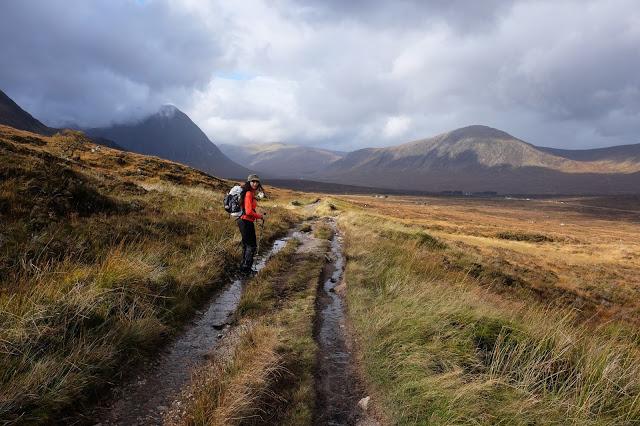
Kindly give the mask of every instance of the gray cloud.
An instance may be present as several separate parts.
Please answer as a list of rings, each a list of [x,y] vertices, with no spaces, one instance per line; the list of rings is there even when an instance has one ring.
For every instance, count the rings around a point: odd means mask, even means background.
[[[380,29],[406,29],[410,26],[427,26],[441,24],[445,24],[452,27],[461,32],[473,32],[489,30],[501,16],[509,10],[515,2],[511,0],[488,0],[480,1],[458,0],[407,0],[385,1],[355,0],[350,1],[328,0],[320,2],[312,0],[296,0],[302,8],[302,15],[313,21],[333,23],[337,20],[346,20],[359,22],[365,25]]]
[[[395,144],[476,123],[492,125],[538,145],[576,148],[640,142],[640,8],[634,0],[598,0],[464,1],[424,0],[372,1],[248,0],[240,2],[204,2],[193,0],[82,2],[8,0],[0,15],[0,86],[37,116],[52,124],[71,120],[91,126],[139,116],[169,101],[184,109],[216,141],[231,143],[274,140],[344,149]]]
[[[3,3],[0,18],[0,49],[1,53],[0,82],[7,92],[23,103],[36,115],[53,124],[73,120],[85,124],[98,124],[142,114],[154,109],[166,98],[188,96],[192,89],[207,84],[222,53],[215,37],[198,17],[177,8],[166,2],[138,2],[119,0],[99,2],[76,0],[31,0],[25,1],[9,0]]]

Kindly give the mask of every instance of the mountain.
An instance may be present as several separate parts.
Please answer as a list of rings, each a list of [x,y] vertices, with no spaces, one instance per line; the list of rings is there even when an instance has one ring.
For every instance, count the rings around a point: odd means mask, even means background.
[[[432,191],[465,191],[470,192],[493,191],[500,193],[534,194],[640,193],[640,159],[632,154],[636,148],[609,148],[607,153],[567,154],[568,150],[556,150],[537,147],[514,137],[500,130],[484,126],[475,125],[462,128],[433,137],[387,148],[370,148],[353,151],[315,174],[311,178],[344,184],[374,186],[397,189]]]
[[[243,165],[269,176],[283,178],[303,178],[317,172],[326,167],[331,163],[343,157],[345,153],[318,148],[279,143],[272,143],[268,144],[254,144],[236,145],[220,144],[221,151],[233,160]]]
[[[165,105],[156,113],[137,122],[125,124],[117,124],[110,127],[89,129],[85,132],[91,136],[106,138],[130,151],[155,156],[188,165],[215,176],[233,178],[245,178],[251,171],[235,163],[222,153],[218,148],[187,115],[174,106]]]
[[[622,145],[603,148],[576,150],[569,150],[544,147],[538,147],[538,149],[553,155],[568,159],[579,161],[610,161],[620,163],[626,162],[635,163],[640,163],[640,144],[630,144],[628,145]]]
[[[36,119],[18,105],[7,95],[0,89],[0,124],[12,127],[16,129],[28,131],[44,135],[50,135],[55,134],[56,130],[45,125]]]

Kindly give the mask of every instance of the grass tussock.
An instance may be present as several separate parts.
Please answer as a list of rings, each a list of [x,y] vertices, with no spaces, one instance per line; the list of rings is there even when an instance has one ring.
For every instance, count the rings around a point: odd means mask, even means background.
[[[235,224],[220,207],[227,183],[184,166],[154,158],[102,148],[98,148],[79,133],[67,132],[48,138],[0,126],[0,311],[0,417],[1,421],[48,422],[61,410],[79,402],[152,351],[214,290],[227,279],[227,273],[239,260],[239,237]],[[270,220],[265,227],[264,243],[285,232],[295,218],[285,209],[268,207]],[[163,177],[167,172],[183,176],[182,184],[170,183]]]
[[[605,326],[595,327],[578,323],[573,313],[535,303],[506,299],[478,284],[477,279],[462,271],[443,269],[440,250],[394,232],[400,227],[397,221],[389,221],[374,231],[365,225],[371,220],[353,212],[342,217],[348,260],[346,275],[350,317],[353,322],[366,376],[379,395],[386,415],[398,424],[630,424],[640,422],[640,356],[636,344]]]
[[[521,241],[534,242],[538,243],[543,242],[552,242],[556,241],[553,238],[543,234],[535,233],[518,232],[510,231],[504,231],[497,234],[496,233],[496,237],[500,239],[506,240]]]
[[[227,352],[214,354],[214,360],[198,372],[192,386],[194,398],[188,404],[185,417],[175,423],[190,425],[274,424],[289,425],[310,424],[314,407],[313,371],[315,360],[316,346],[313,336],[314,301],[317,283],[323,263],[322,257],[317,254],[296,254],[298,243],[292,240],[249,284],[243,295],[237,312],[239,324],[237,333],[226,342]]]
[[[261,324],[248,322],[234,329],[233,334],[229,336],[224,349],[214,354],[215,360],[199,372],[193,384],[193,401],[188,410],[188,418],[184,420],[184,425],[229,425],[244,422],[251,423],[252,419],[259,417],[260,413],[256,411],[256,406],[263,398],[272,398],[275,394],[269,389],[273,379],[286,373],[276,349],[279,342],[280,330]]]
[[[333,236],[333,229],[327,224],[323,222],[319,222],[315,227],[314,232],[315,239],[316,238],[324,240],[331,240]]]

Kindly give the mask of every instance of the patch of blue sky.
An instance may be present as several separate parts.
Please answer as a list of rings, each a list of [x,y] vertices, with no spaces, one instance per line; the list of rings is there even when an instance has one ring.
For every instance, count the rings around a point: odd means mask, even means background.
[[[243,81],[250,80],[256,76],[250,73],[241,71],[234,70],[232,71],[224,71],[216,73],[214,77],[227,80]]]

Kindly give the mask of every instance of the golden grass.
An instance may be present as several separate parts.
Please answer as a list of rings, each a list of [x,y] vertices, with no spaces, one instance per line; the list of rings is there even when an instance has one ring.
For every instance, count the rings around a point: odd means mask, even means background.
[[[613,320],[631,322],[634,326],[640,322],[640,302],[635,296],[640,289],[640,223],[628,204],[625,209],[607,208],[595,204],[591,207],[589,199],[545,200],[489,200],[416,197],[391,197],[382,200],[364,196],[340,197],[352,201],[360,211],[366,211],[371,217],[371,223],[393,220],[397,224],[419,231],[424,230],[464,255],[467,270],[473,263],[516,278],[525,286],[540,294],[540,298],[556,298],[560,304],[582,310],[597,323]],[[456,258],[448,260],[456,264]]]
[[[95,146],[80,134],[68,132],[48,138],[0,126],[0,232],[0,417],[1,421],[48,422],[61,410],[85,400],[87,396],[151,352],[186,319],[209,294],[228,280],[228,271],[233,271],[240,255],[238,231],[221,207],[223,194],[230,184],[184,166],[155,158]],[[265,244],[284,233],[295,219],[287,209],[268,207],[270,213],[263,239]]]
[[[387,215],[382,221],[379,210],[370,212],[354,211],[341,215],[340,226],[345,230],[349,315],[353,323],[366,377],[381,397],[387,416],[397,424],[628,424],[640,421],[640,355],[635,337],[626,334],[628,329],[608,324],[597,326],[580,323],[572,312],[533,301],[525,294],[496,293],[483,276],[474,277],[465,269],[447,267],[443,260],[461,257],[455,238],[447,239],[445,248],[434,243],[424,245],[417,236],[427,227]]]
[[[333,236],[333,229],[327,224],[323,222],[316,225],[313,231],[315,237],[319,239],[328,240],[330,240]]]
[[[223,349],[214,354],[215,360],[198,372],[192,386],[194,402],[188,407],[188,414],[181,424],[190,425],[228,425],[249,422],[255,417],[259,417],[260,413],[256,408],[262,399],[273,396],[270,386],[275,377],[285,374],[277,349],[281,330],[254,322],[246,322],[234,329]]]
[[[212,361],[195,373],[193,382],[186,393],[194,395],[187,403],[186,415],[172,423],[191,425],[277,424],[284,425],[311,424],[314,405],[313,374],[316,346],[313,336],[314,300],[320,272],[323,262],[319,253],[307,254],[296,253],[298,244],[294,239],[277,255],[268,264],[248,286],[244,292],[237,312],[239,324],[231,336],[226,338],[225,349],[212,354]]]
[[[367,382],[373,386],[387,417],[400,424],[631,424],[640,422],[640,381],[637,325],[640,321],[640,232],[634,203],[611,209],[600,200],[461,200],[440,198],[343,196],[327,197],[268,188],[270,199],[259,204],[270,211],[263,242],[283,233],[296,216],[338,216],[346,237],[348,305]],[[48,138],[0,126],[0,389],[0,418],[4,421],[45,422],[154,349],[225,277],[225,269],[238,260],[238,238],[234,223],[220,211],[220,199],[231,184],[175,163],[95,146],[78,133],[68,132]],[[193,386],[197,397],[185,420],[189,424],[310,423],[313,406],[313,365],[315,346],[311,332],[315,291],[322,259],[296,253],[292,243],[252,282],[241,300],[238,330],[227,346],[229,357],[217,359],[197,375]]]

